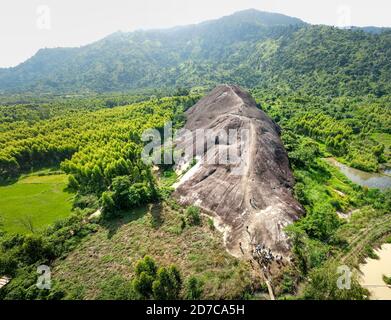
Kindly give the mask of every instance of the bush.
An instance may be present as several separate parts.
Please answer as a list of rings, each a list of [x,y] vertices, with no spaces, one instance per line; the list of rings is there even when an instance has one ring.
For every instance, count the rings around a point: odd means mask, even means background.
[[[391,286],[391,277],[386,277],[388,276],[383,275],[383,279],[384,283],[385,283],[389,286]]]
[[[103,192],[101,199],[101,203],[103,216],[105,218],[111,218],[113,215],[116,209],[116,206],[113,197],[114,193],[110,191],[105,191],[107,192]]]
[[[75,198],[73,205],[74,208],[86,209],[87,208],[96,209],[94,210],[98,209],[99,205],[99,200],[96,195],[90,194],[86,195],[82,195],[78,194]]]
[[[152,183],[142,182],[144,183],[133,183],[129,176],[120,176],[113,179],[111,191],[106,191],[102,193],[101,202],[105,219],[106,218],[111,218],[116,211],[126,210],[138,207],[142,205],[157,199],[158,197],[158,193]]]
[[[132,285],[135,291],[138,295],[140,299],[150,299],[152,295],[152,287],[154,279],[153,277],[149,275],[145,272],[143,272],[135,278],[132,282]]]
[[[212,231],[215,230],[214,222],[213,219],[209,218],[208,219],[208,225],[211,231],[212,229]]]
[[[69,190],[74,191],[76,192],[79,188],[80,187],[78,182],[76,178],[72,175],[69,175],[68,180],[68,186]]]
[[[17,268],[17,261],[15,257],[11,254],[7,253],[2,253],[2,254],[0,257],[0,275],[8,275],[12,276],[15,272]]]
[[[135,291],[138,295],[140,299],[147,299],[151,298],[152,294],[152,285],[154,280],[156,276],[157,268],[155,261],[149,256],[145,256],[142,260],[138,261],[135,268],[136,276],[132,281],[132,285]]]
[[[175,266],[171,266],[167,269],[163,267],[159,268],[156,275],[156,279],[154,280],[152,285],[153,297],[154,299],[163,300],[169,300],[178,299],[182,284],[181,278],[178,270]]]
[[[304,291],[304,299],[321,300],[365,300],[369,295],[368,291],[361,287],[357,279],[354,275],[351,278],[350,289],[342,289],[338,288],[338,281],[341,275],[337,270],[337,265],[333,264],[328,264],[321,268],[315,269],[310,273],[309,277],[311,280],[307,285]]]
[[[305,191],[305,186],[303,183],[299,182],[295,184],[294,190],[294,194],[296,199],[303,205],[308,205],[309,203],[309,202],[306,196]]]
[[[193,300],[199,299],[201,296],[203,292],[203,284],[199,279],[194,276],[191,276],[188,280],[186,286],[186,299]]]
[[[329,204],[322,204],[314,208],[313,212],[309,214],[303,219],[299,223],[310,237],[326,242],[331,240],[335,232],[341,224],[341,222],[335,212],[335,209]]]
[[[171,299],[178,299],[181,292],[182,282],[179,270],[175,266],[171,266],[168,268],[162,267],[158,268],[154,260],[150,257],[146,256],[137,263],[135,271],[136,275],[132,282],[132,287],[138,299],[158,299],[162,300]]]
[[[149,256],[145,256],[144,259],[141,260],[137,263],[136,268],[136,274],[139,275],[143,272],[146,272],[147,274],[154,275],[156,274],[157,268],[155,261]]]
[[[282,279],[281,288],[281,293],[284,294],[294,294],[296,287],[295,289],[295,284],[292,278],[288,275],[287,277],[287,275]]]
[[[198,207],[194,206],[190,206],[189,208],[188,206],[186,213],[187,223],[192,226],[193,225],[198,225],[201,223],[200,210]]]
[[[137,183],[132,185],[129,189],[128,194],[128,206],[131,208],[137,207],[150,201],[153,200],[153,191],[148,187],[146,183]]]
[[[55,257],[51,246],[40,236],[30,235],[25,237],[25,238],[20,251],[20,255],[27,264],[31,264],[37,262],[45,262]]]

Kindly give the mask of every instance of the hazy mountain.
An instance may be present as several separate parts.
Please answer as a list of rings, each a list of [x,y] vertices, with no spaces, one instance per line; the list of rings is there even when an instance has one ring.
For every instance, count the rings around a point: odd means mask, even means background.
[[[358,27],[352,26],[346,29],[355,30],[362,30],[365,32],[376,34],[379,34],[384,32],[389,31],[391,30],[391,28],[387,27],[380,27],[372,26]]]
[[[0,70],[0,92],[89,92],[117,91],[141,88],[211,86],[220,83],[236,83],[245,87],[256,86],[277,86],[282,89],[302,90],[335,95],[373,92],[379,96],[390,89],[390,80],[391,32],[384,32],[380,34],[371,34],[360,31],[342,30],[325,26],[311,26],[298,19],[279,14],[261,12],[254,10],[246,10],[223,18],[194,25],[161,30],[138,31],[129,33],[117,32],[99,41],[80,48],[41,49],[35,56],[14,68]]]

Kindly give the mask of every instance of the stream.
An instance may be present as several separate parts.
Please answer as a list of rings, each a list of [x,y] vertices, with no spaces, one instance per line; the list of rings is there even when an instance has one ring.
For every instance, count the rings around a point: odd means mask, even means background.
[[[325,158],[326,161],[336,167],[348,178],[353,182],[361,186],[364,186],[370,188],[377,188],[381,190],[385,190],[391,187],[391,178],[389,175],[382,173],[371,173],[356,169],[343,164],[339,162],[333,158]]]

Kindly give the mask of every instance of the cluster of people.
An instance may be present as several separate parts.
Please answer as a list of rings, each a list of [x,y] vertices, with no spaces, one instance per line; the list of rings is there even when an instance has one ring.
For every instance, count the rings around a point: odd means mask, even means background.
[[[275,261],[278,263],[282,262],[283,258],[281,255],[274,255],[271,249],[266,247],[264,244],[257,244],[254,250],[253,255],[256,260],[260,260],[260,262],[264,265],[268,265]]]

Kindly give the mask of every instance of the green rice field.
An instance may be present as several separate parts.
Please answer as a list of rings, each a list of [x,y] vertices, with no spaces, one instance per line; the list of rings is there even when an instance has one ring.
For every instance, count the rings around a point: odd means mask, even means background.
[[[64,174],[56,174],[52,175],[32,175],[19,179],[15,184],[4,186],[0,186],[0,217],[3,230],[13,233],[28,233],[37,231],[59,219],[67,217],[71,212],[73,194],[66,192],[67,176]]]

